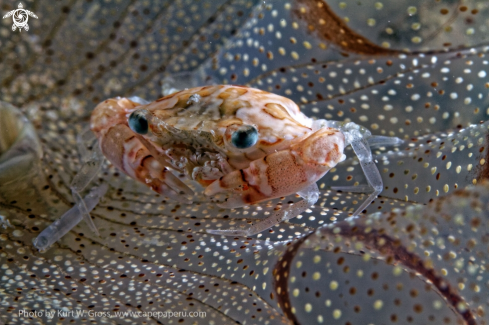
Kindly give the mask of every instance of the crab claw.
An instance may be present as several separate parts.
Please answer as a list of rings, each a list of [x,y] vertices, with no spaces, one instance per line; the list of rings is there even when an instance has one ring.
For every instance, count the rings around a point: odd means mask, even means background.
[[[188,200],[184,199],[184,195],[188,195],[190,196],[194,195],[193,191],[172,173],[168,168],[164,167],[152,156],[146,156],[141,164],[149,173],[151,175],[145,175],[146,182],[151,186],[153,190],[161,194],[181,202],[190,203]]]
[[[131,177],[149,186],[158,193],[183,203],[191,203],[191,199],[186,196],[191,196],[194,194],[192,190],[172,173],[166,166],[166,161],[159,156],[148,149],[141,140],[128,126],[120,124],[109,129],[100,140],[101,149],[106,157],[117,167]]]
[[[210,196],[224,192],[229,192],[234,195],[219,205],[224,208],[236,208],[266,200],[296,193],[320,179],[330,169],[345,158],[343,152],[345,145],[345,137],[339,130],[331,128],[324,128],[315,132],[299,143],[289,149],[269,154],[263,158],[251,162],[248,168],[234,171],[222,177],[211,184],[205,189],[204,194]]]

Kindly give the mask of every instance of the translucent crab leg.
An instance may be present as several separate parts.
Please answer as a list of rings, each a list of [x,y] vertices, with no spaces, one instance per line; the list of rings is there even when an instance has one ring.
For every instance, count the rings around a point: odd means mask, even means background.
[[[276,211],[271,215],[265,219],[253,225],[246,230],[208,230],[206,232],[214,235],[237,236],[251,236],[259,233],[279,223],[295,217],[317,202],[320,193],[316,183],[313,183],[297,193],[304,199],[284,209]]]
[[[356,129],[368,140],[368,144],[373,147],[386,146],[398,145],[404,142],[403,140],[397,137],[371,135],[370,131],[364,127],[351,122],[344,122],[329,120],[325,120],[322,119],[314,121],[313,126],[315,128],[330,127],[339,129],[348,132],[349,130]]]
[[[367,138],[368,146],[374,147],[385,146],[398,145],[404,142],[402,139],[396,137],[378,136],[371,136]],[[338,191],[342,191],[356,193],[363,193],[370,192],[373,188],[369,185],[359,185],[355,186],[332,186],[331,189]]]
[[[353,214],[353,216],[359,215],[364,209],[370,205],[373,200],[382,192],[383,188],[383,182],[379,171],[372,158],[372,154],[367,141],[363,138],[353,140],[351,143],[351,145],[357,156],[359,160],[361,166],[363,170],[368,183],[373,191],[368,197],[357,209]]]
[[[97,142],[97,139],[90,129],[85,129],[77,138],[78,148],[84,162],[81,169],[73,179],[70,187],[72,192],[72,196],[77,206],[79,206],[79,210],[85,220],[90,228],[95,234],[99,235],[98,231],[93,221],[90,216],[89,211],[90,211],[81,197],[80,194],[99,172],[103,162],[104,157]],[[91,150],[87,150],[86,144],[90,144]]]
[[[404,142],[403,140],[397,137],[379,136],[371,136],[369,137],[368,138],[368,142],[369,146],[373,147],[386,146],[398,145]]]
[[[33,245],[40,251],[44,251],[66,234],[70,230],[80,222],[83,217],[81,209],[82,205],[77,203],[76,205],[63,214],[61,217],[46,228],[33,240]],[[90,192],[83,200],[83,206],[90,211],[97,205],[101,197],[103,197],[107,190],[108,186],[107,184],[103,184],[99,187],[94,187]]]
[[[331,189],[336,191],[340,191],[356,193],[363,193],[370,192],[372,189],[373,188],[369,185],[358,185],[356,186],[332,186]]]

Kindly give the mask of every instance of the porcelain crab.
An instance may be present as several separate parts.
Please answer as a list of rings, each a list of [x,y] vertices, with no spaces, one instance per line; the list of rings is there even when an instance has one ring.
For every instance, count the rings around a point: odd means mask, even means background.
[[[316,184],[330,169],[345,159],[344,148],[350,144],[358,158],[369,185],[349,187],[336,187],[332,189],[371,193],[352,215],[359,215],[383,190],[382,178],[373,160],[369,145],[395,145],[402,141],[397,138],[371,135],[370,131],[354,123],[312,119],[303,114],[291,99],[249,87],[229,85],[216,85],[193,88],[179,91],[149,103],[139,98],[115,98],[105,100],[94,109],[91,118],[91,131],[82,136],[81,141],[93,141],[94,133],[100,145],[94,145],[92,152],[81,152],[85,159],[85,164],[72,183],[72,191],[78,207],[91,227],[96,230],[85,203],[79,194],[97,173],[105,157],[115,166],[131,177],[145,184],[163,196],[185,203],[191,203],[193,191],[174,174],[181,174],[203,186],[205,196],[212,197],[224,192],[228,197],[219,206],[225,208],[236,208],[296,193],[302,197],[301,201],[277,211],[245,230],[207,230],[208,233],[219,235],[248,236],[261,232],[278,223],[297,216],[318,200],[320,193]]]

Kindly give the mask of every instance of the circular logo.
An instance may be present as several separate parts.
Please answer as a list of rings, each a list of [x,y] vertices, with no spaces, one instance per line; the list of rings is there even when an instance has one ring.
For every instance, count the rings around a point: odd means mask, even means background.
[[[22,3],[19,3],[18,8],[7,13],[3,18],[4,19],[9,17],[12,16],[13,21],[12,30],[14,31],[17,29],[21,30],[24,29],[27,31],[29,30],[28,21],[28,17],[30,16],[37,19],[38,18],[35,14],[28,10],[24,9]]]

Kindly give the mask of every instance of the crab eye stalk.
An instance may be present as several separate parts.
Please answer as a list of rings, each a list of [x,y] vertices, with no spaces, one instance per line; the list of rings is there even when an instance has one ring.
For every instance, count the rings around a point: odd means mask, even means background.
[[[258,140],[258,133],[257,129],[253,126],[249,125],[243,125],[238,128],[231,136],[231,141],[232,145],[239,149],[245,149],[255,145]]]
[[[146,116],[147,111],[142,109],[141,109],[134,111],[129,117],[128,122],[130,129],[139,134],[143,135],[148,133],[149,125]]]

